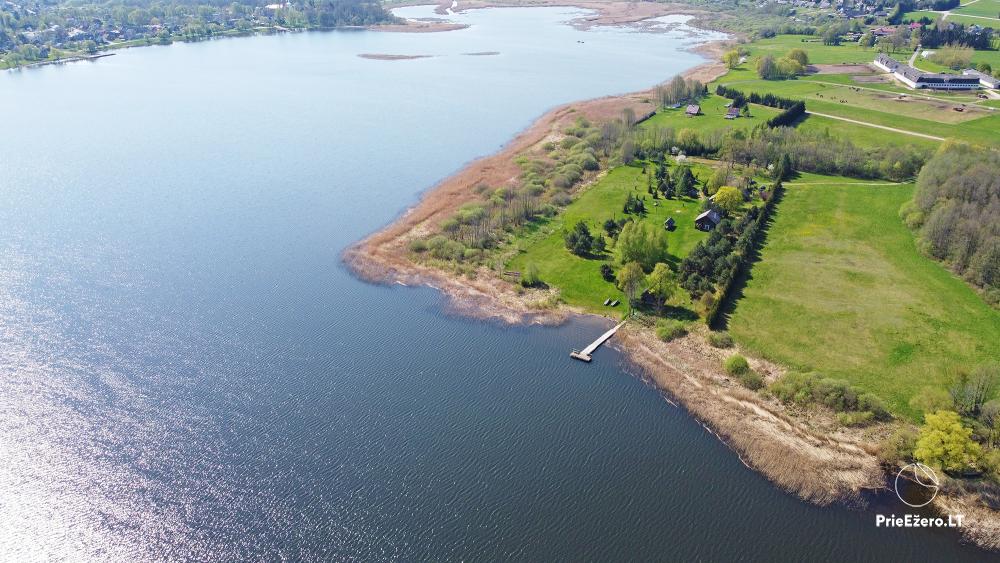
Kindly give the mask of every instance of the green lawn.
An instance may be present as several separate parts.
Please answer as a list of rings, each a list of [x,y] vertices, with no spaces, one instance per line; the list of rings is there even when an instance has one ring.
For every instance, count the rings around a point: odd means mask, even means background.
[[[713,93],[706,96],[699,101],[703,115],[690,117],[685,114],[686,105],[676,109],[660,109],[655,116],[641,124],[642,128],[668,127],[678,131],[685,128],[695,129],[702,135],[715,131],[736,128],[750,129],[758,124],[763,123],[781,111],[764,106],[751,105],[751,116],[747,118],[741,117],[734,120],[728,120],[724,118],[729,100]]]
[[[949,20],[956,15],[967,15],[987,17],[996,19],[1000,13],[1000,0],[979,0],[971,4],[967,3],[956,9],[952,10],[952,16],[949,16]]]
[[[616,315],[621,313],[622,307],[611,309],[603,306],[603,302],[608,296],[626,302],[622,293],[599,275],[602,262],[613,260],[611,252],[600,258],[583,258],[570,253],[564,245],[564,233],[581,220],[587,223],[592,233],[604,233],[602,226],[606,218],[623,218],[622,208],[628,193],[646,195],[647,213],[641,220],[661,229],[667,217],[673,217],[677,223],[676,229],[668,234],[668,249],[674,266],[707,234],[694,228],[693,220],[701,211],[701,201],[694,199],[665,199],[653,200],[646,192],[646,177],[639,166],[622,166],[613,169],[587,189],[558,216],[531,234],[514,242],[521,249],[507,265],[510,270],[525,271],[529,264],[537,265],[542,280],[551,286],[558,288],[562,297],[567,303],[598,314]],[[700,181],[707,179],[710,169],[702,164],[694,164],[692,170]]]
[[[793,48],[800,48],[806,50],[809,55],[810,63],[819,64],[868,63],[874,59],[875,53],[872,49],[866,49],[859,46],[855,43],[845,43],[839,46],[831,46],[823,45],[820,36],[786,35],[779,35],[772,38],[760,40],[748,45],[751,52],[751,57],[757,58],[764,55],[769,54],[775,57],[782,57]],[[751,69],[754,65],[748,65]]]
[[[1000,312],[990,308],[963,282],[938,264],[918,254],[911,234],[898,218],[898,208],[912,196],[913,185],[862,185],[856,180],[805,175],[787,184],[785,196],[779,204],[762,253],[728,322],[729,330],[738,341],[756,353],[789,366],[847,380],[884,398],[895,412],[916,417],[907,402],[924,385],[946,386],[952,369],[1000,360]]]

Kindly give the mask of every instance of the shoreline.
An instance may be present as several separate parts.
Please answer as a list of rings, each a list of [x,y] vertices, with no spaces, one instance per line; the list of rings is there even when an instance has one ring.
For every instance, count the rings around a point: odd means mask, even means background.
[[[865,491],[890,489],[887,476],[875,454],[875,445],[889,427],[844,428],[828,413],[800,412],[746,389],[722,372],[722,360],[740,349],[711,349],[700,330],[666,344],[658,339],[653,330],[633,323],[622,328],[611,344],[639,371],[638,375],[675,399],[703,426],[731,449],[746,467],[761,474],[779,488],[819,507],[836,503],[863,508]],[[478,158],[418,195],[419,201],[401,213],[393,221],[344,250],[342,260],[357,277],[372,283],[429,286],[446,296],[446,310],[468,317],[510,324],[556,325],[576,316],[608,319],[559,304],[552,307],[548,292],[517,293],[498,274],[484,268],[469,277],[410,261],[407,244],[412,238],[423,235],[465,203],[475,198],[474,187],[479,184],[501,184],[520,174],[513,158],[545,142],[582,114],[592,121],[616,117],[627,107],[642,116],[657,108],[650,100],[657,86],[641,91],[564,104],[547,111],[495,153]],[[941,513],[961,509],[967,516],[966,526],[959,531],[960,537],[988,550],[1000,550],[1000,521],[995,513],[976,504],[970,496],[940,496],[933,504]],[[709,59],[679,75],[708,83],[728,72],[719,59],[732,38],[703,43],[689,49]],[[530,3],[478,0],[458,1],[456,11],[485,7],[568,6],[594,8],[589,1],[540,0]],[[751,366],[769,382],[785,373],[783,367],[748,356]],[[589,26],[604,25],[603,14],[590,20]],[[663,14],[609,24],[633,23]]]

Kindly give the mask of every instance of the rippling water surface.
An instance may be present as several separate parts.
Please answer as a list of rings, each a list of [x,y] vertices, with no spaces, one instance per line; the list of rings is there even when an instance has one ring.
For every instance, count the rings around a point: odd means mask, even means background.
[[[580,320],[558,328],[510,328],[447,316],[433,290],[369,286],[352,279],[338,260],[341,249],[392,219],[432,184],[476,156],[490,153],[546,109],[558,103],[646,87],[700,61],[682,48],[709,37],[668,19],[660,35],[616,29],[582,32],[561,23],[580,13],[560,8],[477,11],[457,17],[474,25],[468,30],[436,34],[343,32],[285,35],[128,50],[98,62],[0,74],[3,133],[0,137],[0,559],[213,560],[255,559],[354,560],[809,558],[974,559],[981,556],[946,533],[874,530],[872,513],[811,507],[773,489],[705,430],[627,370],[613,350],[601,350],[592,366],[568,361],[566,353],[603,329],[600,323]],[[382,61],[358,58],[361,53],[435,55],[420,60]],[[408,8],[408,15],[430,15],[429,8]]]

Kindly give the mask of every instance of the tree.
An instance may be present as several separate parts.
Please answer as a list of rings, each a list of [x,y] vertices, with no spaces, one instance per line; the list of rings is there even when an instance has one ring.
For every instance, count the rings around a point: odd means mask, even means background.
[[[809,65],[809,61],[808,54],[803,49],[795,48],[790,50],[786,56],[787,58],[795,61],[799,63],[802,67],[806,67]]]
[[[611,265],[607,263],[603,263],[600,268],[600,270],[602,277],[605,281],[611,282],[615,281],[615,276]]]
[[[1000,442],[1000,400],[994,399],[984,404],[981,410],[980,419],[986,431],[984,436],[988,445],[995,448]]]
[[[722,186],[715,195],[713,201],[722,209],[728,213],[732,214],[739,210],[743,204],[743,195],[738,188],[730,186]]]
[[[92,40],[87,40],[83,42],[83,47],[85,51],[89,54],[95,54],[97,51],[97,43]]]
[[[859,46],[866,48],[871,48],[875,46],[876,41],[876,37],[870,32],[865,32],[859,40]]]
[[[722,60],[726,66],[730,69],[734,69],[738,67],[739,63],[741,57],[739,51],[734,49],[725,53],[722,58]]]
[[[757,65],[757,73],[760,78],[765,79],[772,79],[776,77],[777,73],[777,66],[773,57],[769,55],[759,58]]]
[[[915,459],[930,466],[942,468],[947,471],[962,471],[974,465],[981,455],[981,446],[971,439],[972,430],[963,425],[957,412],[943,410],[925,416],[925,424],[921,428],[914,452]]]
[[[657,303],[660,310],[662,312],[663,307],[674,293],[676,285],[674,274],[667,264],[660,262],[655,265],[653,270],[646,280],[648,289],[658,299]]]
[[[645,271],[651,271],[657,262],[665,262],[667,255],[667,243],[665,231],[654,228],[644,222],[630,222],[624,226],[619,236],[616,247],[620,262],[624,264],[634,262],[638,263]]]
[[[582,256],[588,255],[592,250],[594,240],[585,222],[579,221],[570,232],[566,234],[564,238],[567,249],[574,254]]]
[[[624,292],[629,300],[631,306],[641,293],[643,284],[645,280],[645,275],[641,266],[638,262],[627,262],[617,274],[617,287]]]

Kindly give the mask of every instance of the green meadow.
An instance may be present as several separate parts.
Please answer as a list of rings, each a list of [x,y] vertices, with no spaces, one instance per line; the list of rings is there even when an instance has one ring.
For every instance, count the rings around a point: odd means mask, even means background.
[[[898,207],[912,196],[913,184],[880,185],[844,178],[804,175],[789,183],[777,209],[759,261],[755,265],[728,321],[729,331],[752,352],[799,370],[816,370],[827,376],[845,379],[884,398],[894,411],[916,417],[908,402],[923,386],[946,386],[956,367],[970,368],[984,362],[1000,360],[1000,312],[992,309],[964,282],[918,252],[912,235],[898,218]]]

